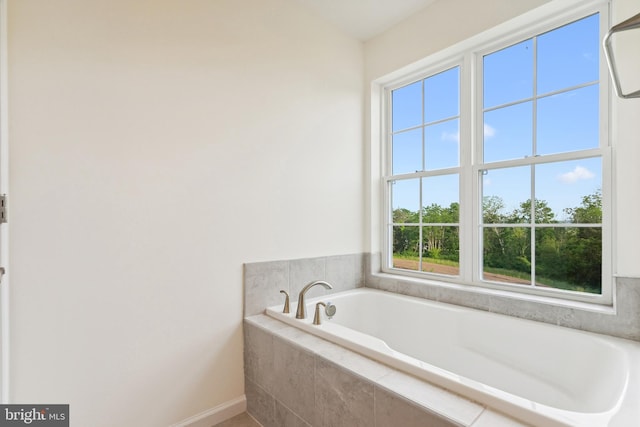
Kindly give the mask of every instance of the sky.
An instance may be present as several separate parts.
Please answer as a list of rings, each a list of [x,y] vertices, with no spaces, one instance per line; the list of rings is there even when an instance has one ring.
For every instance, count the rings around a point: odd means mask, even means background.
[[[536,165],[534,175],[530,166],[498,169],[491,169],[492,162],[596,148],[599,143],[599,62],[600,48],[598,15],[594,15],[487,55],[483,58],[483,157],[488,170],[482,176],[482,195],[501,197],[506,205],[505,214],[516,208],[519,204],[531,198],[531,179],[535,177],[535,198],[546,201],[560,220],[566,218],[562,210],[579,206],[583,197],[602,188],[601,158],[593,158]],[[393,174],[410,173],[423,170],[435,170],[459,166],[459,91],[460,69],[456,67],[393,91],[392,107]],[[458,200],[459,184],[457,174],[423,179],[423,207],[435,202],[445,207]],[[418,180],[396,182],[393,186],[393,208],[406,208],[416,212],[420,204]]]

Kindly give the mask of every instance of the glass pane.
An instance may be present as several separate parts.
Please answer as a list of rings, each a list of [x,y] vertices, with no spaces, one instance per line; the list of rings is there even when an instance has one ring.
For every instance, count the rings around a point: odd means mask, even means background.
[[[419,179],[411,179],[409,180],[398,180],[391,183],[391,195],[393,214],[393,223],[419,223],[420,198],[420,192]]]
[[[518,167],[483,171],[482,180],[483,210],[483,223],[518,223],[529,222],[531,215],[530,207],[531,191],[531,171],[530,166]]]
[[[425,94],[424,101],[425,124],[432,122],[457,116],[459,115],[459,67],[454,68],[425,79],[424,84],[424,90]]]
[[[423,188],[422,192],[423,206],[423,223],[458,223],[459,219],[459,175],[455,174],[423,178]]]
[[[602,233],[600,228],[577,228],[548,228],[536,230],[536,285],[541,286],[597,294],[601,293],[602,257]]]
[[[459,275],[459,238],[458,227],[438,226],[426,226],[422,228],[423,242],[423,248],[422,271],[432,273],[450,275]]]
[[[432,170],[459,166],[459,120],[457,119],[425,127],[425,170]]]
[[[491,111],[484,114],[484,140],[483,150],[485,163],[506,160],[523,158],[532,155],[533,127],[532,102],[527,102]]]
[[[419,270],[419,226],[392,226],[393,256],[393,267],[411,270]]]
[[[538,95],[561,89],[585,83],[599,80],[599,15],[596,14],[559,28],[539,36],[537,42],[537,60],[538,66],[537,75]]]
[[[531,232],[530,228],[518,227],[485,227],[483,234],[483,280],[515,284],[531,284]]]
[[[404,129],[420,125],[422,117],[422,80],[392,91],[392,131],[395,132]]]
[[[392,147],[393,169],[392,174],[412,173],[422,169],[422,129],[418,128],[410,131],[400,133],[393,135]]]
[[[538,99],[537,121],[537,154],[548,154],[595,148],[599,147],[599,85],[594,85],[544,98]]]
[[[530,39],[485,56],[483,60],[484,64],[483,75],[483,104],[485,109],[510,102],[533,97],[533,43]]]
[[[601,195],[602,181],[602,161],[600,157],[573,161],[561,162],[537,165],[535,170],[536,190],[536,199],[539,205],[538,210],[547,209],[546,221],[537,217],[537,222],[601,223],[602,217],[602,199]],[[553,216],[553,221],[549,220],[549,216]]]

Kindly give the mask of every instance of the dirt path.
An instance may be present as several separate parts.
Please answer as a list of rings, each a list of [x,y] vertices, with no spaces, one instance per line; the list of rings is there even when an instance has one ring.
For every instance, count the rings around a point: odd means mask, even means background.
[[[424,272],[449,275],[459,275],[459,267],[426,262],[423,261],[422,267]],[[530,282],[526,280],[503,275],[484,272],[484,279],[486,280],[506,283],[521,284],[530,284]],[[419,267],[418,261],[414,260],[398,259],[394,259],[394,267],[409,270],[417,271]]]

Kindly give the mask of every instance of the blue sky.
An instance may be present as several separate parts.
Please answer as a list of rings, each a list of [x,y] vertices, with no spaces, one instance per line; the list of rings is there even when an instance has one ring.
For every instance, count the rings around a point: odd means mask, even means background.
[[[527,156],[560,153],[597,147],[599,142],[598,85],[587,85],[599,79],[599,17],[595,15],[485,56],[483,61],[484,151],[484,163],[522,158]],[[392,121],[393,141],[393,174],[454,167],[459,165],[459,68],[455,68],[393,91]],[[579,206],[582,198],[600,189],[602,180],[600,158],[537,165],[535,170],[536,198],[547,201],[560,220],[564,218],[563,209]],[[508,213],[530,197],[531,167],[491,170],[482,177],[484,195],[496,195],[503,199]],[[426,179],[423,185],[424,206],[435,203],[445,206],[457,201],[458,185],[456,175]],[[419,204],[419,182],[413,182],[398,182],[394,185],[393,208],[404,207],[414,211]]]

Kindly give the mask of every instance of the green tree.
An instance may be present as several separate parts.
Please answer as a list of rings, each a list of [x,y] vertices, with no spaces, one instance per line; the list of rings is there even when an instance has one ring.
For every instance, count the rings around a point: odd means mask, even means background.
[[[403,225],[393,227],[393,254],[402,254],[417,255],[419,246],[419,230],[417,226]],[[419,221],[419,212],[413,212],[405,208],[400,208],[393,211],[393,222],[400,224],[417,224]]]
[[[600,292],[601,288],[602,264],[602,231],[601,226],[595,227],[571,227],[566,246],[566,260],[567,278],[577,286],[592,292]],[[602,218],[602,196],[599,190],[594,193],[583,197],[581,205],[575,208],[564,210],[569,216],[571,222],[578,224],[601,224]]]

